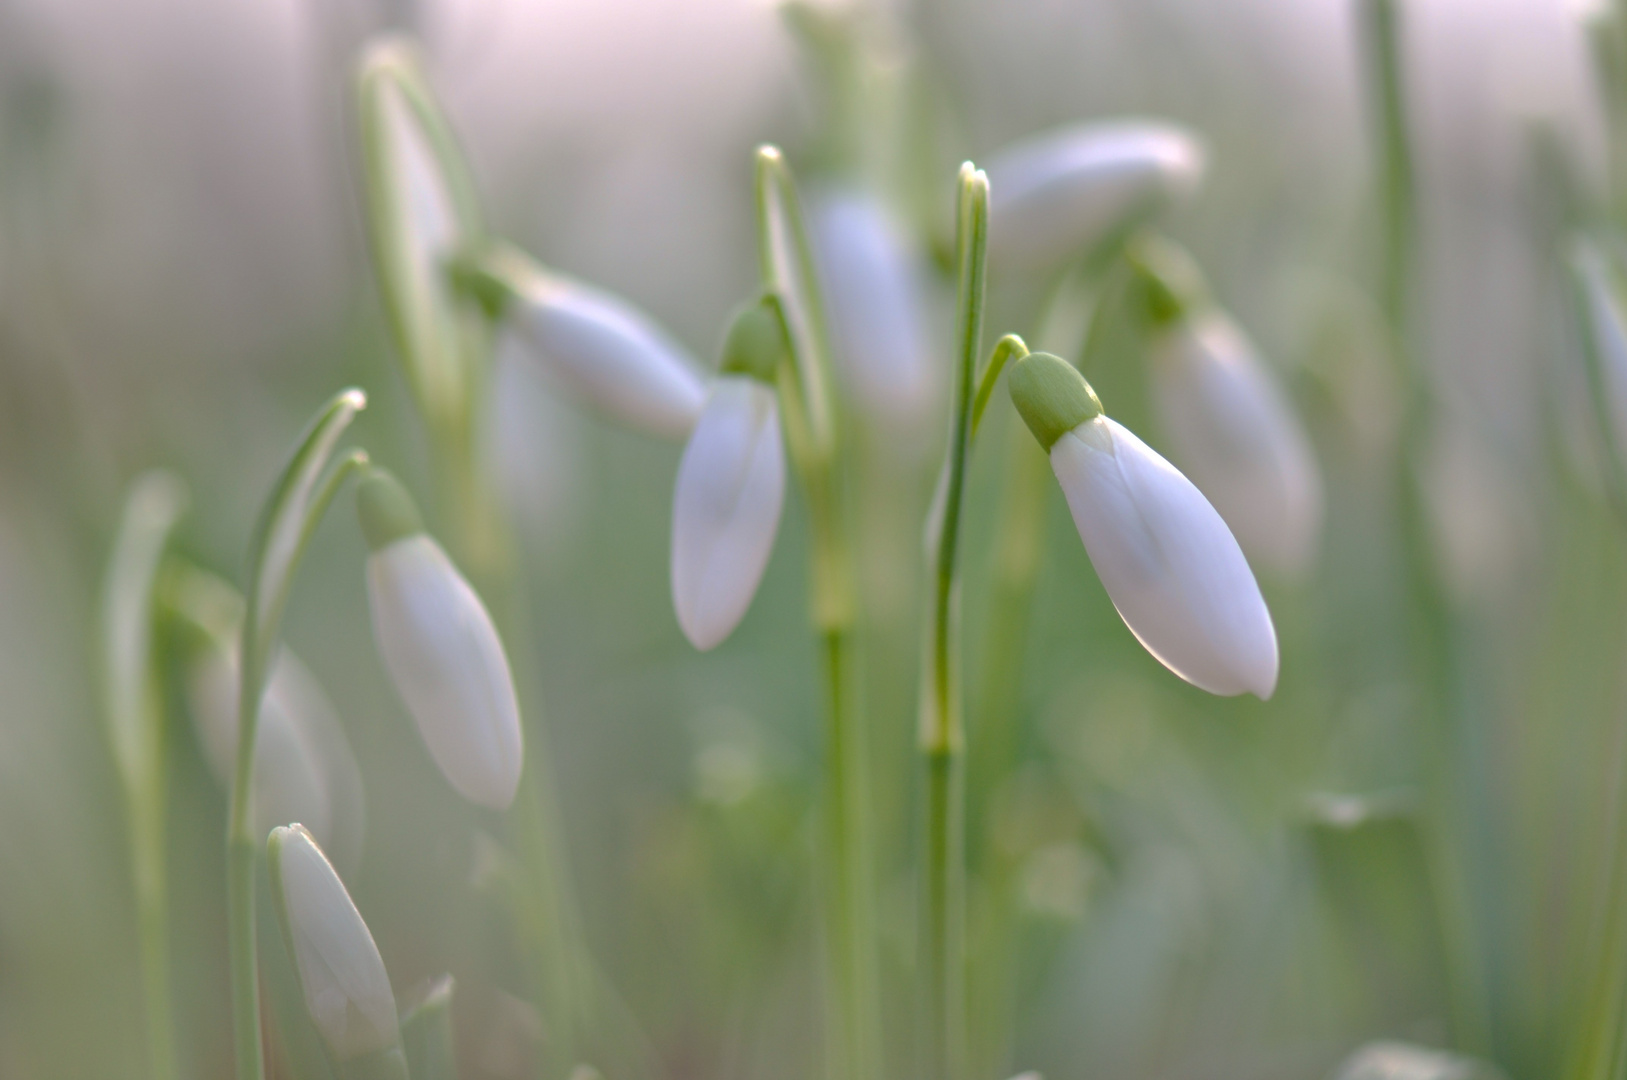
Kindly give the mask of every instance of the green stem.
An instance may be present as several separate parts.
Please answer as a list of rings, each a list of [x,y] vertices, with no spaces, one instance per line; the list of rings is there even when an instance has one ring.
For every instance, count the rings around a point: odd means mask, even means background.
[[[811,534],[810,616],[823,653],[826,694],[825,736],[827,760],[823,798],[826,945],[829,969],[826,1039],[827,1072],[838,1080],[880,1080],[881,1035],[874,877],[865,734],[859,707],[859,677],[855,639],[857,595],[849,525],[839,482],[841,457],[832,390],[828,340],[807,233],[792,178],[778,149],[766,146],[757,152],[755,186],[761,272],[765,289],[778,300],[785,321],[792,359],[778,380],[786,438],[808,507]]]
[[[1008,357],[1024,348],[1019,338],[1003,338],[991,360],[982,391],[973,396],[983,331],[988,223],[988,187],[986,178],[968,163],[961,169],[957,239],[959,274],[958,356],[943,508],[933,562],[928,651],[924,663],[919,739],[925,772],[926,818],[923,863],[921,930],[924,1076],[933,1080],[963,1080],[966,1074],[965,924],[964,783],[964,736],[958,608],[958,558],[967,467],[977,413]]]
[[[260,1015],[258,961],[255,916],[255,870],[260,841],[252,832],[252,779],[258,715],[271,659],[275,654],[282,616],[300,561],[318,523],[346,478],[366,463],[366,454],[353,450],[322,478],[339,436],[366,402],[359,390],[346,390],[332,399],[310,424],[265,503],[251,543],[245,613],[241,629],[237,751],[227,833],[228,885],[228,924],[237,1080],[264,1080],[264,1060]]]

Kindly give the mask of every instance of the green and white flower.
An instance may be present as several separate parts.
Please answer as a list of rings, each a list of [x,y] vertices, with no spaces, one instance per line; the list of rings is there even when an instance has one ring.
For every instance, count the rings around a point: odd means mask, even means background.
[[[483,603],[435,540],[425,533],[415,505],[398,480],[377,469],[357,486],[358,509],[369,549],[367,580],[374,635],[381,657],[430,754],[452,787],[470,801],[499,811],[514,799],[524,761],[518,704],[510,669],[500,638]]]
[[[1034,353],[1017,362],[1008,379],[1012,400],[1050,460],[1092,564],[1125,624],[1154,657],[1180,677],[1213,694],[1234,695],[1248,691],[1263,699],[1273,694],[1278,675],[1278,648],[1272,620],[1245,557],[1220,515],[1187,478],[1120,424],[1103,415],[1099,400],[1076,368],[1052,354]]]

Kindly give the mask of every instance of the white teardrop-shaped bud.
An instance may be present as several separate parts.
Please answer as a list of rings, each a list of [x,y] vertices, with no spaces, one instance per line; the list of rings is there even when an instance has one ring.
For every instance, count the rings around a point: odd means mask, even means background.
[[[494,308],[502,312],[505,332],[515,334],[524,349],[570,390],[624,425],[660,436],[682,438],[688,434],[705,401],[705,387],[694,360],[651,317],[618,296],[546,270],[515,248],[499,245],[462,270],[467,286],[488,295]]]
[[[296,824],[273,830],[268,845],[269,869],[283,931],[294,959],[309,1014],[336,1062],[343,1063],[369,1055],[390,1054],[399,1046],[400,1037],[394,995],[382,960],[369,930],[338,875],[306,828]]]
[[[682,456],[675,484],[671,564],[673,599],[680,627],[696,649],[707,650],[719,644],[734,630],[750,605],[771,554],[781,514],[785,485],[785,464],[777,401],[772,388],[749,376],[719,376]]]
[[[358,486],[358,506],[370,550],[366,572],[374,636],[383,662],[435,762],[452,787],[471,801],[500,811],[513,801],[524,762],[516,692],[503,646],[485,606],[439,545],[423,531],[415,508],[397,480],[377,470]]]
[[[315,679],[286,648],[274,660],[257,721],[253,780],[254,823],[258,834],[292,821],[300,821],[346,866],[359,856],[365,825],[365,802],[359,770],[335,709]],[[237,751],[239,675],[235,649],[215,643],[199,654],[188,680],[189,709],[207,762],[219,782],[229,786]]]
[[[1082,254],[1168,204],[1189,197],[1197,188],[1204,169],[1204,152],[1191,134],[1177,126],[1153,122],[1121,121],[1075,125],[1031,138],[998,153],[985,169],[990,181],[989,257],[997,266],[1012,269],[1045,269]]]
[[[1010,393],[1021,415],[1048,454],[1091,562],[1122,619],[1144,647],[1175,674],[1209,692],[1231,696],[1248,690],[1264,700],[1274,692],[1278,672],[1278,649],[1271,617],[1243,553],[1220,515],[1186,477],[1122,426],[1102,415],[1093,391],[1073,367],[1055,356],[1038,352],[1020,360],[1010,374]]]
[[[1174,461],[1210,500],[1248,553],[1279,573],[1300,574],[1311,564],[1320,536],[1324,500],[1320,472],[1309,441],[1289,401],[1238,326],[1222,312],[1212,308],[1157,331],[1152,349],[1155,406]]]
[[[814,197],[809,205],[811,231],[839,366],[858,403],[880,418],[904,422],[919,418],[932,403],[934,388],[931,344],[924,313],[925,290],[919,254],[905,229],[876,197],[855,189],[835,189]]]

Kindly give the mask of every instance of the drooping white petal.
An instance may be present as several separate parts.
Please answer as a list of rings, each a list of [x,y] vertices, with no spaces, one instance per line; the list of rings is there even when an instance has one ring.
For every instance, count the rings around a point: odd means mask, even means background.
[[[705,388],[692,359],[649,316],[617,296],[558,276],[533,274],[524,281],[508,323],[543,365],[573,391],[615,419],[631,427],[664,437],[686,437],[705,403]]]
[[[985,168],[990,184],[990,257],[997,265],[1018,269],[1041,269],[1083,253],[1121,227],[1171,201],[1189,196],[1199,184],[1204,166],[1203,150],[1190,134],[1177,126],[1152,122],[1120,121],[1075,125],[1034,137],[999,153]]]
[[[253,787],[254,820],[257,834],[298,820],[344,864],[359,856],[365,825],[365,803],[359,771],[334,708],[312,676],[292,654],[283,649],[274,663],[257,721]],[[238,668],[234,651],[214,646],[200,656],[188,681],[190,711],[206,759],[220,784],[229,786],[234,775],[237,744]]]
[[[336,872],[306,830],[297,826],[277,829],[271,847],[282,912],[309,1013],[336,1060],[344,1061],[387,1049],[400,1041],[394,997],[382,959],[367,927]]]
[[[673,597],[679,625],[696,649],[707,650],[724,640],[744,616],[765,570],[779,524],[785,485],[785,461],[774,391],[753,379],[726,375],[718,379],[683,454],[675,485],[671,566]]]
[[[1278,669],[1278,649],[1272,620],[1244,555],[1218,513],[1188,479],[1126,429],[1106,417],[1096,417],[1058,439],[1051,451],[1052,465],[1092,563],[1122,619],[1151,654],[1180,677],[1214,694],[1233,695],[1249,691],[1264,699],[1274,691]]]
[[[1313,557],[1320,537],[1323,502],[1320,472],[1308,439],[1290,403],[1239,328],[1217,310],[1183,322],[1161,334],[1153,349],[1154,401],[1174,461],[1213,504],[1250,557],[1290,576],[1304,571]]]
[[[390,543],[368,556],[367,579],[374,635],[384,664],[436,764],[455,790],[471,801],[497,810],[505,809],[514,798],[522,768],[522,740],[517,699],[504,649],[484,605],[435,541],[421,532]]]
[[[858,190],[831,190],[809,201],[810,223],[839,367],[862,406],[884,418],[911,421],[930,406],[933,395],[932,351],[924,317],[924,288],[919,257],[903,227],[877,198]]]

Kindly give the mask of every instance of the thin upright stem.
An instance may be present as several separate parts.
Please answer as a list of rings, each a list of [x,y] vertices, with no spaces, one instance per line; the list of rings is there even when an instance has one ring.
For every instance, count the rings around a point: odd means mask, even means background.
[[[933,559],[927,654],[924,661],[919,740],[924,769],[925,810],[921,892],[921,989],[924,1076],[930,1080],[961,1080],[966,1075],[965,916],[963,710],[960,668],[958,557],[966,478],[977,399],[987,400],[987,393],[974,395],[983,329],[986,270],[988,186],[986,178],[968,163],[961,168],[957,241],[959,272],[958,351],[943,508]],[[1003,340],[989,368],[993,376],[1016,348]]]

